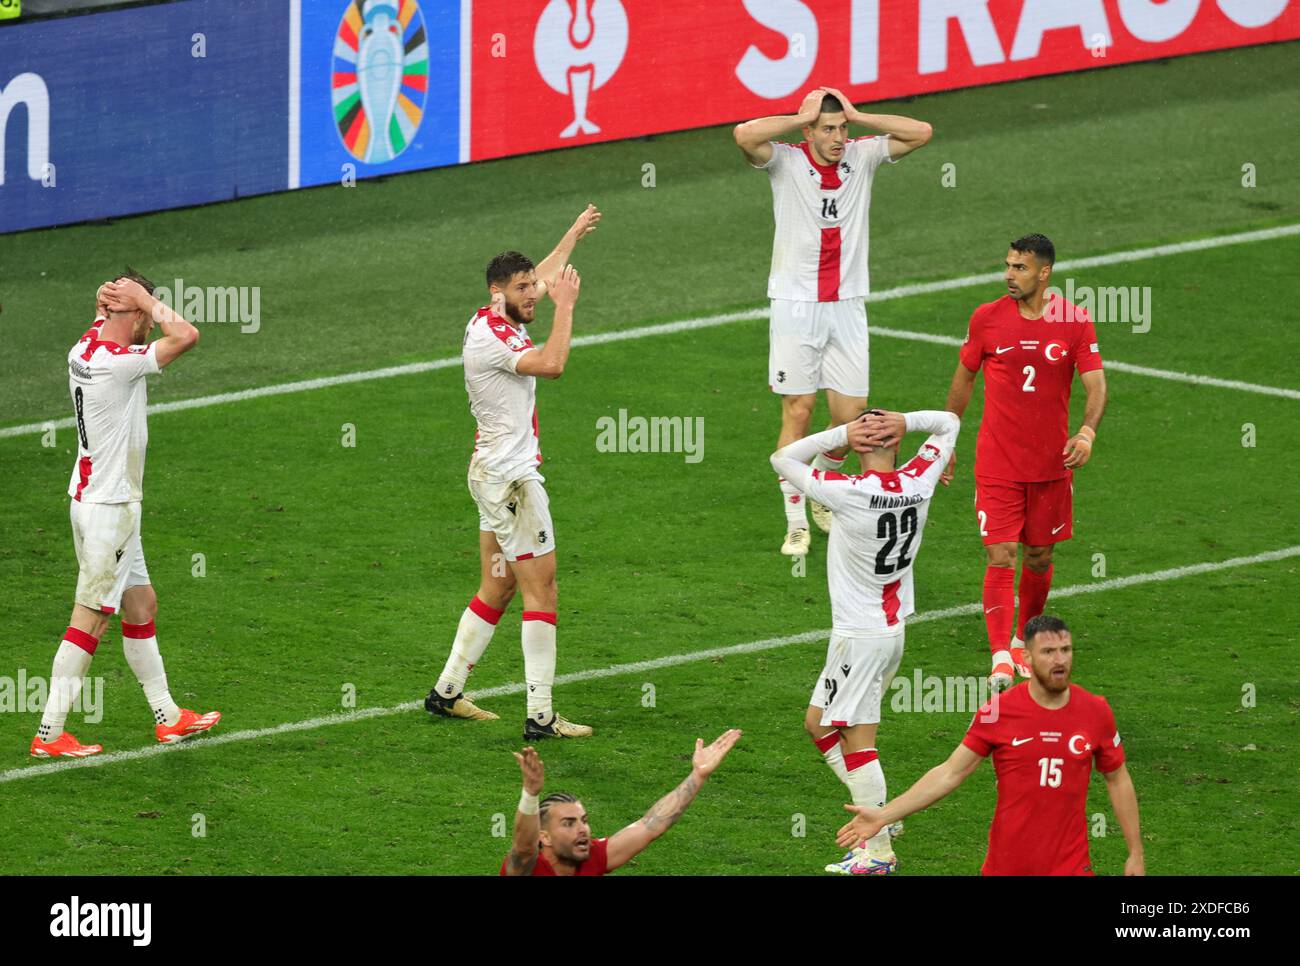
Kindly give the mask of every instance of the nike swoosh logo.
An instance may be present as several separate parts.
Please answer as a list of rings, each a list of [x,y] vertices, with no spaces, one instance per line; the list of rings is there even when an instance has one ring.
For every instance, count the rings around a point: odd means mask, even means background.
[[[1010,347],[1005,347],[1007,348],[997,347],[996,350],[996,354],[1001,354],[1005,352],[1010,351],[1016,347],[1014,346]]]
[[[1031,741],[1034,739],[1031,737],[1027,738],[1019,739],[1013,739],[1010,744],[1014,747]]]
[[[1054,535],[1062,529],[1064,528],[1065,524],[1062,524],[1052,529],[1051,532]]]
[[[991,613],[996,610],[1000,609],[1001,605],[997,605],[993,607],[986,609],[985,612],[987,614]]]

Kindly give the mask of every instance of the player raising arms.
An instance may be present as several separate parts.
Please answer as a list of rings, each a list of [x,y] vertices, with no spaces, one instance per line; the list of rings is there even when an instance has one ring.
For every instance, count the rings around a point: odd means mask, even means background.
[[[691,773],[675,789],[657,802],[640,820],[606,838],[592,838],[587,814],[581,801],[568,793],[554,793],[539,801],[544,779],[544,765],[531,746],[514,755],[523,775],[523,789],[515,819],[512,848],[502,864],[499,874],[515,876],[602,876],[633,859],[677,821],[693,801],[700,788],[743,734],[732,728],[707,747],[697,738]]]
[[[1015,672],[1028,677],[1023,645],[1027,621],[1042,613],[1051,586],[1054,543],[1072,538],[1073,471],[1088,461],[1106,403],[1106,386],[1095,329],[1086,312],[1058,296],[1048,299],[1047,290],[1056,253],[1051,241],[1039,233],[1013,240],[1005,261],[1008,295],[974,310],[947,400],[947,408],[961,416],[968,405],[977,373],[984,369],[985,407],[978,435],[975,465],[977,522],[988,555],[982,602],[992,660],[991,685],[998,690],[1011,686]],[[1075,435],[1069,436],[1069,399],[1075,370],[1079,372],[1087,396],[1082,424]],[[1014,580],[1018,542],[1023,548],[1019,586],[1019,617],[1015,618]],[[945,483],[951,479],[952,466],[945,473]]]
[[[825,389],[832,427],[854,419],[865,409],[869,386],[869,344],[865,298],[868,293],[868,219],[872,179],[881,163],[893,162],[930,141],[931,125],[906,117],[859,112],[842,92],[830,87],[813,90],[804,98],[797,115],[765,117],[736,126],[733,137],[752,166],[768,172],[773,196],[775,227],[768,295],[771,300],[769,386],[783,400],[779,448],[807,435],[818,391]],[[785,479],[779,481],[787,522],[782,554],[806,555],[810,540],[802,495]],[[817,454],[814,465],[820,470],[839,471],[846,453],[839,449]],[[829,532],[831,512],[814,501],[813,516],[820,529]],[[849,138],[850,123],[881,131],[881,136]],[[802,127],[805,142],[794,145],[773,139]]]
[[[157,373],[199,342],[198,329],[153,296],[154,284],[128,268],[125,273],[97,290],[96,320],[68,354],[69,382],[76,422],[78,457],[68,489],[74,546],[80,569],[71,619],[54,659],[48,701],[29,752],[34,758],[85,757],[102,751],[101,745],[83,745],[63,728],[111,616],[121,609],[124,656],[142,687],[154,715],[156,739],[167,744],[212,728],[222,716],[216,711],[201,714],[178,707],[171,697],[154,627],[158,601],[145,564],[140,535],[143,473],[148,439],[146,377]],[[156,321],[163,336],[149,343],[148,337]]]
[[[873,410],[859,419],[790,444],[771,456],[771,466],[800,492],[830,508],[836,515],[827,550],[827,571],[832,606],[833,630],[822,675],[814,690],[805,717],[805,729],[856,803],[878,807],[886,801],[886,783],[876,746],[882,698],[898,668],[904,651],[904,620],[915,611],[912,569],[919,550],[931,498],[957,439],[961,421],[951,412],[924,411],[905,414]],[[845,874],[890,874],[898,867],[889,829],[881,829],[853,845],[848,855],[825,870]],[[849,446],[863,454],[864,474],[856,477],[812,468],[807,464],[819,453]],[[897,441],[909,430],[931,433],[914,458],[896,470]],[[893,441],[887,446],[871,445],[886,436]]]
[[[1040,615],[1026,626],[1026,657],[1031,675],[1028,682],[996,695],[976,715],[965,737],[947,761],[931,769],[906,792],[882,808],[845,805],[856,816],[839,830],[837,841],[843,846],[878,833],[884,826],[930,806],[955,790],[991,753],[996,776],[997,804],[989,835],[989,849],[981,872],[985,875],[1091,875],[1086,807],[1088,786],[1094,761],[1106,779],[1107,791],[1128,848],[1124,875],[1145,875],[1138,803],[1112,710],[1105,699],[1071,683],[1072,643],[1068,627],[1058,618]]]
[[[497,623],[519,587],[523,592],[522,640],[528,700],[523,739],[590,736],[592,728],[567,721],[552,709],[552,689],[556,665],[557,602],[555,536],[543,477],[535,399],[536,378],[557,379],[562,375],[569,356],[574,307],[581,287],[578,273],[566,262],[577,242],[595,230],[602,214],[590,204],[546,259],[536,266],[520,252],[505,251],[490,261],[485,275],[493,306],[479,309],[466,326],[463,354],[466,389],[477,429],[468,475],[469,488],[479,511],[480,584],[460,620],[450,655],[424,706],[432,715],[490,721],[499,717],[474,705],[462,695],[468,676],[489,645]],[[554,325],[543,348],[536,348],[525,331],[543,294],[549,294],[555,305]]]

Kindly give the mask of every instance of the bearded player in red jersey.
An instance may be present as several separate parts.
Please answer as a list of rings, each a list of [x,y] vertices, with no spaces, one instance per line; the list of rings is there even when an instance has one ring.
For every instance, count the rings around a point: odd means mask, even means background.
[[[1013,240],[1006,261],[1007,295],[974,311],[944,409],[963,416],[977,375],[982,368],[985,375],[985,408],[979,431],[975,464],[977,521],[988,554],[982,601],[992,660],[991,685],[999,690],[1012,686],[1015,672],[1029,678],[1023,643],[1027,622],[1042,613],[1052,580],[1054,543],[1072,538],[1073,471],[1088,461],[1108,396],[1094,324],[1084,310],[1047,291],[1055,256],[1053,242],[1039,233]],[[1069,404],[1073,375],[1077,369],[1087,395],[1083,422],[1076,435],[1069,436]],[[1012,638],[1017,543],[1023,548],[1019,593],[1019,613]],[[944,483],[951,481],[956,454],[945,472]]]
[[[568,793],[554,793],[539,801],[545,769],[534,748],[528,746],[515,755],[523,776],[523,789],[516,817],[511,851],[502,862],[499,875],[522,876],[601,876],[629,862],[671,826],[689,806],[701,787],[742,735],[742,731],[731,728],[707,747],[697,738],[691,773],[677,788],[661,799],[638,821],[606,838],[593,838],[583,803]]]
[[[1026,656],[1032,676],[1027,683],[995,695],[976,715],[965,737],[946,762],[931,769],[905,793],[881,808],[845,805],[856,816],[839,830],[837,841],[845,848],[879,833],[881,829],[935,803],[956,789],[991,753],[996,776],[997,804],[989,835],[989,847],[982,875],[1092,875],[1088,846],[1087,795],[1093,761],[1106,780],[1107,791],[1128,848],[1124,875],[1145,875],[1138,805],[1112,710],[1105,699],[1071,683],[1072,647],[1070,632],[1062,620],[1040,614],[1026,626]]]

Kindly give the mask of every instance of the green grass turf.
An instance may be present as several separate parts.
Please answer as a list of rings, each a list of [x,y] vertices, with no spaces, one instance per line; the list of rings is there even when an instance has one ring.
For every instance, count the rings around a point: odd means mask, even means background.
[[[184,705],[224,710],[223,731],[268,727],[340,711],[346,685],[365,709],[419,699],[434,679],[476,579],[476,521],[463,479],[472,431],[458,370],[451,370],[153,417],[144,532],[172,691]],[[766,325],[756,322],[576,350],[564,380],[539,388],[542,435],[559,548],[561,674],[828,627],[822,538],[799,578],[775,551],[783,528],[768,464],[778,409],[765,387]],[[484,726],[430,720],[422,711],[0,784],[0,854],[9,873],[489,873],[507,847],[492,825],[515,806],[521,696],[486,700],[504,719]],[[1248,568],[1065,599],[1058,608],[1076,629],[1076,681],[1109,697],[1120,722],[1141,804],[1151,873],[1300,872],[1293,788],[1297,699],[1295,558]],[[557,706],[598,729],[592,741],[542,746],[550,788],[580,793],[599,835],[631,822],[686,774],[692,741],[739,725],[747,734],[681,823],[633,864],[631,873],[813,873],[832,857],[843,794],[801,732],[801,715],[825,649],[819,642],[559,687]],[[1090,583],[1096,553],[1111,578],[1300,544],[1291,483],[1297,468],[1294,400],[1111,373],[1112,403],[1094,459],[1078,476],[1075,537],[1058,554],[1057,586]],[[325,264],[338,238],[260,246],[249,263],[282,275],[297,310],[253,338],[218,329],[159,381],[156,399],[452,352],[476,296],[479,257],[453,231],[423,222],[419,265],[459,266],[422,279],[409,246],[358,215],[379,248],[339,275]],[[1155,259],[1080,273],[1079,283],[1151,286],[1155,317],[1149,334],[1112,326],[1099,332],[1107,358],[1281,386],[1294,385],[1295,240]],[[761,302],[770,217],[762,178],[738,186],[736,219],[752,218],[741,261],[702,244],[694,195],[667,192],[663,169],[641,223],[666,225],[640,243],[613,218],[579,254],[588,275],[579,328],[614,327]],[[46,448],[37,436],[0,440],[6,520],[0,576],[10,595],[9,645],[1,674],[44,674],[65,621],[75,570],[62,491],[73,461],[70,430]],[[126,231],[193,253],[196,277],[238,273],[238,233],[266,239],[271,222],[330,222],[353,195],[314,192],[21,237],[63,265],[77,237]],[[959,479],[936,498],[917,567],[921,611],[977,600],[983,563],[969,504],[978,393],[963,430]],[[907,874],[976,873],[994,797],[987,765],[950,799],[912,820],[898,847]],[[1125,205],[1066,223],[1117,226],[1078,254],[1261,225],[1233,199],[1190,206],[1172,191],[1213,190],[1200,168],[1173,184],[1145,220]],[[386,193],[455,177],[458,205],[490,184],[540,184],[547,176],[593,182],[633,143],[418,176],[355,189]],[[873,341],[873,399],[902,409],[939,406],[956,358],[952,348],[878,337]],[[895,794],[952,751],[970,715],[886,713],[879,746]],[[705,459],[595,452],[596,419],[617,412],[704,417]],[[1161,78],[1185,66],[1177,62],[920,100],[976,140],[970,97],[1015,99],[1048,84],[1084,116],[1118,101],[1112,73]],[[106,679],[103,722],[69,727],[113,751],[146,746],[150,717],[111,630],[92,669]],[[902,674],[981,675],[988,669],[981,620],[977,615],[915,625]],[[58,313],[22,335],[51,358],[6,374],[13,423],[65,415],[64,334],[47,346]],[[973,215],[930,238],[952,257],[924,266],[879,243],[872,262],[877,286],[991,267],[976,243],[990,226]],[[875,325],[960,335],[972,306],[999,294],[995,285],[872,305]],[[521,679],[516,605],[472,679],[480,689]],[[574,188],[529,208],[520,230],[541,242],[583,196]],[[1098,871],[1119,872],[1125,849],[1097,778],[1088,811],[1107,815],[1111,834],[1092,843]],[[1260,91],[1239,90],[1238,112],[1266,111],[1275,50],[1240,53]],[[1123,191],[1083,164],[1056,172],[1058,198]],[[876,218],[930,189],[902,178],[921,154],[879,181]],[[36,715],[0,714],[0,745],[21,768]],[[508,215],[486,207],[461,227],[491,251]],[[710,158],[712,131],[652,141],[686,158]],[[1215,109],[1172,83],[1162,113]],[[34,278],[22,277],[4,306],[49,302]],[[642,271],[634,255],[669,231],[661,270]],[[715,178],[693,163],[690,176],[724,186],[722,151]],[[1241,447],[1242,423],[1256,425],[1258,446]],[[344,423],[356,425],[356,448],[339,445]],[[1244,74],[1223,69],[1222,85],[1249,86]],[[191,577],[193,553],[206,555],[206,577]],[[207,837],[190,835],[194,814],[206,817]],[[181,245],[176,222],[187,222],[195,245]],[[1257,689],[1256,707],[1242,708],[1245,684]],[[655,684],[655,707],[642,706],[644,684]],[[993,231],[997,247],[1019,226]]]
[[[159,631],[178,696],[228,712],[223,729],[266,727],[340,710],[343,685],[355,685],[359,707],[388,706],[419,697],[435,673],[474,578],[474,521],[463,486],[462,454],[471,429],[455,370],[155,417],[144,540],[162,602]],[[802,579],[774,551],[781,527],[766,466],[773,402],[744,367],[717,367],[717,358],[751,359],[760,372],[766,337],[761,322],[579,351],[563,381],[541,388],[540,407],[560,551],[562,673],[828,626],[821,540]],[[486,870],[501,852],[491,815],[512,808],[520,697],[489,700],[505,721],[481,726],[428,721],[422,712],[11,783],[0,792],[0,831],[14,871],[385,872]],[[1116,708],[1141,796],[1153,872],[1295,872],[1294,816],[1281,793],[1292,748],[1297,678],[1288,630],[1248,616],[1294,610],[1279,589],[1294,582],[1295,562],[1286,562],[1073,599],[1060,608],[1078,629],[1078,681],[1107,695]],[[748,736],[671,840],[645,854],[638,871],[803,872],[825,861],[840,794],[800,733],[799,714],[821,661],[815,644],[559,688],[560,706],[600,731],[595,742],[543,747],[552,787],[577,789],[602,833],[628,821],[681,777],[692,739],[738,724]],[[1257,552],[1296,542],[1286,480],[1295,402],[1114,374],[1117,402],[1093,462],[1079,476],[1076,540],[1061,549],[1058,584],[1088,583],[1093,553],[1105,553],[1108,577]],[[15,588],[17,659],[37,674],[62,628],[71,562],[59,492],[72,455],[25,439],[3,443],[12,478],[28,483],[10,497],[23,528],[3,556],[5,585]],[[976,599],[981,555],[970,524],[968,473],[936,500],[917,568],[922,610]],[[985,771],[948,803],[912,821],[914,837],[899,844],[912,872],[975,872],[993,792]],[[595,418],[622,405],[634,413],[703,415],[706,459],[688,466],[679,455],[596,454]],[[880,742],[896,790],[944,756],[962,735],[966,714],[890,714]],[[980,675],[986,660],[978,616],[918,625],[910,634],[904,673]],[[145,744],[148,716],[111,632],[94,669],[107,678],[104,722],[77,729],[115,750]],[[879,339],[877,368],[899,406],[922,406],[952,366],[953,349]],[[1249,399],[1264,441],[1253,451],[1240,447],[1234,420],[1142,419],[1140,413],[1203,412]],[[519,679],[516,609],[474,677],[479,688]],[[64,847],[55,852],[22,832],[24,812],[37,794]],[[1162,285],[1200,270],[1203,253],[1148,262],[1148,274]],[[17,765],[35,718],[8,714],[0,722]],[[1201,840],[1227,826],[1230,844],[1207,870]],[[1099,869],[1122,866],[1122,841],[1096,842]],[[76,802],[99,802],[103,821],[79,821]],[[1258,687],[1258,707],[1241,711],[1242,684]],[[637,379],[672,359],[673,380]],[[338,445],[344,422],[357,425],[357,448]],[[189,835],[194,812],[210,823],[206,840]],[[190,577],[194,552],[207,555],[207,577]],[[657,686],[655,709],[640,704],[645,682]],[[790,835],[795,813],[807,816],[806,838]],[[1090,811],[1109,812],[1099,781]]]

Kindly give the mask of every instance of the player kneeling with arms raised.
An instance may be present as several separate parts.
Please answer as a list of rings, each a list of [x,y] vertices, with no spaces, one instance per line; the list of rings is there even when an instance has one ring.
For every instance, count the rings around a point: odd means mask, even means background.
[[[661,799],[638,821],[606,838],[593,838],[583,802],[568,793],[554,793],[538,801],[544,778],[544,766],[532,746],[515,755],[523,776],[523,790],[515,820],[512,850],[501,865],[500,875],[537,876],[599,876],[626,864],[666,831],[688,808],[698,791],[742,735],[741,730],[731,728],[707,747],[697,738],[692,771],[678,787]]]
[[[957,439],[961,422],[952,412],[922,411],[903,414],[872,410],[853,422],[794,442],[771,456],[772,467],[809,499],[827,506],[836,516],[828,542],[827,567],[834,625],[825,666],[808,706],[804,726],[825,759],[859,805],[879,807],[886,801],[886,783],[876,747],[882,697],[899,667],[904,649],[904,621],[914,610],[912,571],[932,496]],[[889,829],[882,827],[855,843],[848,854],[825,870],[842,874],[890,874],[898,868]],[[863,455],[864,473],[852,476],[813,468],[808,465],[818,454],[849,445]],[[908,464],[896,469],[898,438],[908,430],[932,433]]]
[[[1071,683],[1072,642],[1069,630],[1061,619],[1040,614],[1025,625],[1025,644],[1031,679],[996,696],[978,711],[964,739],[947,761],[931,769],[905,793],[884,806],[845,805],[856,816],[841,828],[837,840],[842,846],[878,834],[886,825],[932,805],[957,788],[991,754],[996,775],[997,802],[982,875],[1092,875],[1088,841],[1087,796],[1093,761],[1105,777],[1108,794],[1128,848],[1124,875],[1145,875],[1138,805],[1113,713],[1106,699]]]
[[[171,696],[155,630],[157,599],[147,571],[140,537],[143,473],[148,439],[146,380],[198,344],[198,329],[153,296],[154,284],[130,269],[98,290],[95,321],[68,353],[69,386],[76,420],[78,455],[69,486],[72,531],[79,572],[71,620],[54,658],[49,697],[29,752],[36,758],[85,757],[102,751],[101,745],[82,745],[63,725],[79,696],[91,661],[113,613],[121,612],[124,655],[143,689],[154,716],[156,738],[170,744],[212,728],[220,719],[220,712],[199,713],[178,707]],[[163,337],[148,342],[155,321],[161,327]]]

